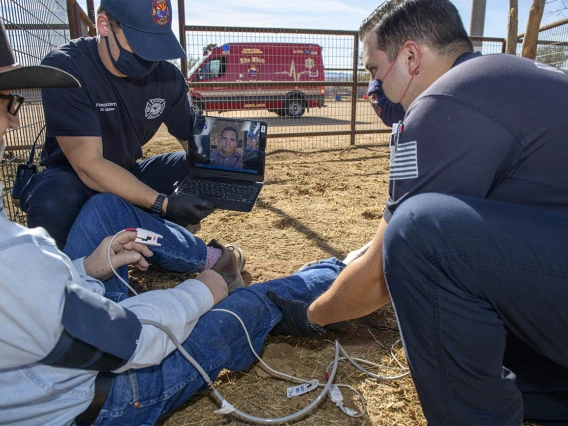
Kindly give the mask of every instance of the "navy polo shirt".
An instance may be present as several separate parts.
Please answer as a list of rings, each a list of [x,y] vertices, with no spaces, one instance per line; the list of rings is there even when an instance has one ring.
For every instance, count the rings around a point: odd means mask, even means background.
[[[55,136],[97,136],[102,138],[104,158],[126,169],[131,169],[142,154],[142,146],[151,139],[163,123],[167,126],[169,133],[178,139],[189,140],[189,117],[191,112],[186,83],[181,73],[173,64],[163,61],[147,76],[141,79],[121,78],[110,73],[103,64],[97,49],[97,38],[80,38],[60,47],[47,55],[41,64],[52,66],[66,71],[76,77],[80,82],[82,87],[78,89],[42,89],[42,98],[47,128],[47,136],[42,155],[41,164],[46,166],[59,165],[70,165],[59,146]]]
[[[403,130],[398,139],[391,137],[391,155],[389,195],[384,217],[387,222],[399,205],[407,199],[417,194],[431,192],[472,196],[516,204],[568,215],[568,74],[561,70],[528,59],[503,54],[470,57],[447,72],[418,97],[409,107],[405,117]]]

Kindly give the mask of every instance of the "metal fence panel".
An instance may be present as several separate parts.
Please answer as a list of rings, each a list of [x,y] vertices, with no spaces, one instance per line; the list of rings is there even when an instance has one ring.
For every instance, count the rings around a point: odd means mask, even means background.
[[[22,0],[0,0],[0,16],[6,28],[8,37],[13,48],[17,62],[22,65],[38,65],[45,56],[54,48],[68,41],[70,37],[67,20],[66,0],[40,0],[36,1]],[[24,216],[14,203],[10,194],[18,164],[27,161],[31,146],[44,127],[44,117],[39,90],[23,90],[19,92],[26,98],[25,103],[20,112],[20,128],[8,131],[4,138],[6,145],[6,152],[0,165],[2,184],[2,197],[7,214],[10,219],[24,222]],[[39,138],[40,150],[44,138],[41,134]]]
[[[206,114],[233,117],[253,117],[267,121],[269,128],[269,145],[271,149],[316,149],[342,147],[350,144],[385,142],[384,136],[376,133],[378,128],[388,132],[380,123],[364,97],[370,76],[362,67],[358,35],[357,31],[347,31],[259,28],[239,28],[188,26],[186,30],[186,50],[188,54],[188,80],[193,102]]]
[[[185,26],[185,45],[189,62],[188,83],[195,106],[206,114],[243,118],[257,118],[267,121],[269,128],[269,149],[326,149],[358,144],[386,143],[390,130],[379,121],[366,99],[366,89],[370,76],[362,66],[361,51],[357,31]],[[6,28],[18,62],[23,65],[39,64],[47,52],[71,39],[66,0],[0,0],[0,16]],[[26,103],[20,113],[22,128],[8,132],[5,138],[7,146],[5,157],[0,165],[4,205],[10,218],[23,222],[23,216],[9,195],[17,165],[27,160],[30,148],[43,127],[44,120],[39,91],[25,91]],[[568,21],[545,27],[540,34],[537,60],[568,70]],[[474,43],[485,55],[504,52],[504,39],[473,37]],[[82,11],[76,9],[73,14],[81,19],[81,34],[95,29]],[[38,139],[43,143],[44,134]]]
[[[546,29],[540,32],[538,39],[536,60],[543,63],[565,70],[568,70],[568,20],[563,20],[560,25],[553,26],[551,25]]]
[[[390,129],[383,125],[369,106],[365,96],[370,75],[362,66],[362,53],[357,32],[344,31],[267,28],[239,28],[200,26],[187,26],[185,38],[188,57],[188,77],[191,96],[199,111],[208,114],[235,117],[253,117],[267,121],[269,125],[269,144],[270,148],[305,149],[326,149],[358,144],[386,143]],[[307,80],[315,81],[324,88],[325,98],[319,105],[310,105],[305,101],[306,110],[299,118],[286,115],[286,106],[289,98],[305,93],[310,89],[316,89]],[[320,46],[324,70],[317,78],[309,79],[311,62],[308,55],[302,55],[302,46]],[[474,40],[484,54],[502,53],[504,49],[504,40],[500,38],[478,38]],[[300,53],[297,57],[275,47],[284,44],[294,44]],[[284,87],[283,82],[294,82]]]

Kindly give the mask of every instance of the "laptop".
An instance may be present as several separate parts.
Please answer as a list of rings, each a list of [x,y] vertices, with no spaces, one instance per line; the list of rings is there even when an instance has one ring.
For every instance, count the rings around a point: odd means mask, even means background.
[[[250,119],[243,119],[196,116],[194,120],[192,135],[188,144],[188,156],[189,174],[176,189],[176,191],[195,195],[211,202],[215,208],[246,212],[251,211],[263,186],[266,155],[266,144],[267,126],[266,122]]]

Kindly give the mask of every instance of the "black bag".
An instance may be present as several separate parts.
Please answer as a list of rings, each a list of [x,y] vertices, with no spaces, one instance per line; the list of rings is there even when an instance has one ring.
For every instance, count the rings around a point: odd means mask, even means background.
[[[37,143],[45,128],[45,125],[44,125],[35,140],[30,151],[30,155],[27,163],[18,165],[17,171],[12,188],[11,195],[14,200],[19,200],[21,194],[33,175],[37,172],[37,167],[34,163],[35,150]]]

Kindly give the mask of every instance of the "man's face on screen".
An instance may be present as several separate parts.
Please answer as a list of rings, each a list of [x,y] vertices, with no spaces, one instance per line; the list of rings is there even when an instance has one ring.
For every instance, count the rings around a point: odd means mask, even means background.
[[[225,155],[231,155],[235,152],[238,142],[236,133],[230,130],[225,130],[221,136],[221,144],[222,150]]]

